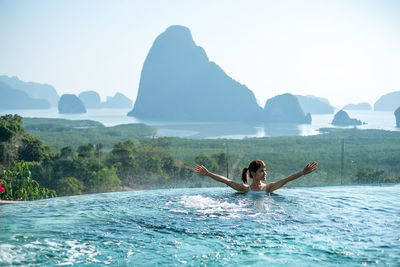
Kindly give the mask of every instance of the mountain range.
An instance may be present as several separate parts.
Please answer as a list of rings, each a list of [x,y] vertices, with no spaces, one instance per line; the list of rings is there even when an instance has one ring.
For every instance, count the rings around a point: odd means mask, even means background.
[[[8,85],[10,90],[11,89],[22,91],[26,93],[30,98],[35,99],[39,99],[46,100],[52,106],[57,106],[59,100],[59,96],[56,90],[53,86],[46,84],[42,84],[34,82],[27,82],[19,80],[17,77],[11,77],[4,75],[0,75],[0,82]],[[14,101],[11,102],[14,103]]]
[[[127,115],[147,120],[190,121],[215,121],[272,122],[307,123],[311,122],[311,114],[332,114],[335,109],[326,99],[308,95],[304,96],[286,94],[268,99],[263,107],[258,106],[254,93],[245,85],[233,79],[216,63],[209,59],[204,49],[196,44],[189,29],[183,26],[176,25],[169,27],[156,38],[147,56],[142,69],[137,97],[133,108]],[[0,75],[0,109],[24,109],[49,108],[53,106],[57,106],[60,98],[53,86],[31,82],[24,82],[15,77]],[[99,94],[94,91],[81,92],[78,97],[85,107],[90,109],[103,108],[132,108],[132,101],[120,93],[116,93],[114,97],[108,97],[106,101],[102,103]],[[382,96],[374,105],[374,110],[395,110],[400,104],[400,91]],[[368,108],[366,103],[355,105],[346,105],[344,109],[351,109]]]
[[[0,82],[0,109],[47,109],[51,106],[49,102],[45,99],[37,99],[30,96],[25,92],[21,90],[16,89],[7,84],[3,82]]]
[[[59,107],[59,102],[61,99],[56,90],[53,86],[46,84],[42,84],[34,82],[25,82],[16,77],[11,77],[4,75],[0,75],[0,110],[11,109],[48,109],[54,106]],[[99,94],[94,91],[86,91],[79,94],[80,101],[76,101],[76,99],[69,94],[67,98],[64,98],[61,104],[63,113],[69,113],[70,109],[74,114],[76,110],[78,110],[83,113],[79,103],[81,101],[84,103],[85,113],[87,108],[111,108],[115,109],[122,108],[131,108],[133,102],[123,94],[117,92],[113,97],[107,97],[106,102],[101,102]]]

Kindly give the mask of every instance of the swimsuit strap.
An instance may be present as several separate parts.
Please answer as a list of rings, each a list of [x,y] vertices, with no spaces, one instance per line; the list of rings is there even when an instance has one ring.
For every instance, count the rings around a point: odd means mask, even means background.
[[[266,193],[266,190],[262,190],[258,191],[252,190],[250,184],[249,186],[249,191],[247,192],[258,193]]]

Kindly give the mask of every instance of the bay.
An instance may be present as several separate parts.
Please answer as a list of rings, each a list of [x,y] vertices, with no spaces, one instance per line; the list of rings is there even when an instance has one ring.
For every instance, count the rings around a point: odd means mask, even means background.
[[[137,123],[144,123],[157,129],[157,136],[170,136],[199,139],[208,138],[242,139],[248,137],[294,136],[307,136],[320,134],[319,128],[353,128],[353,126],[347,127],[336,127],[331,124],[334,114],[319,114],[312,115],[312,124],[293,124],[277,123],[273,124],[250,122],[193,122],[161,121],[143,120],[125,115],[131,110],[129,109],[88,109],[88,112],[84,114],[59,114],[57,108],[41,110],[0,110],[0,115],[11,114],[18,114],[23,117],[35,118],[58,118],[74,120],[92,120],[100,122],[106,126],[113,126],[122,124]],[[386,111],[360,110],[347,111],[350,117],[358,119],[366,123],[366,124],[355,127],[359,129],[378,129],[392,131],[400,131],[395,125],[395,117],[393,112]]]

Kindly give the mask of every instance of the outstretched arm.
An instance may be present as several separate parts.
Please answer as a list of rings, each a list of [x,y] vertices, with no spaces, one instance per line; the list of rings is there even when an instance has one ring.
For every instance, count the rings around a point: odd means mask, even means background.
[[[316,170],[318,165],[318,163],[317,162],[313,162],[311,163],[306,165],[306,166],[303,170],[303,171],[295,173],[283,179],[273,182],[267,184],[266,192],[271,193],[276,190],[280,188],[285,185],[285,184],[302,176],[310,173]]]
[[[200,175],[207,176],[219,182],[221,182],[225,184],[238,191],[242,192],[246,192],[249,190],[248,189],[245,185],[236,183],[233,181],[221,175],[215,174],[207,170],[204,166],[196,165],[194,167],[194,171],[200,174]]]

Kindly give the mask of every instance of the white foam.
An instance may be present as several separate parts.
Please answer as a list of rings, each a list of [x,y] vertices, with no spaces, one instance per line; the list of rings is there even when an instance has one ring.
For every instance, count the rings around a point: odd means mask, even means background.
[[[257,216],[260,211],[265,212],[265,211],[269,212],[274,204],[273,199],[265,197],[252,199],[252,198],[243,199],[238,201],[237,203],[233,203],[209,197],[205,197],[200,195],[194,195],[190,196],[183,196],[180,202],[186,209],[192,209],[206,214],[210,214],[210,216],[219,217],[212,214],[222,212],[228,212],[228,217],[239,217],[241,212],[246,212],[247,216]]]
[[[234,203],[231,203],[224,201],[215,200],[209,197],[205,197],[200,195],[196,195],[192,196],[183,196],[181,201],[180,202],[187,208],[192,208],[200,210],[207,210],[211,209],[218,210],[236,210],[241,208],[240,206]]]
[[[211,217],[219,217],[218,213],[225,213],[224,219],[235,217],[241,217],[240,212],[241,212],[247,209],[245,205],[242,205],[219,200],[208,197],[206,197],[199,195],[194,195],[190,196],[183,196],[179,203],[183,205],[186,209],[193,209],[198,212],[204,213]]]
[[[77,259],[81,257],[85,257],[88,261],[96,263],[100,262],[99,260],[94,257],[100,254],[100,252],[98,252],[94,246],[89,245],[85,243],[79,243],[79,241],[75,240],[70,240],[65,242],[67,246],[71,247],[67,250],[68,258],[57,264],[60,265],[73,265]]]
[[[48,240],[50,239],[46,239],[44,240],[46,244],[47,244],[51,247],[53,248],[55,247],[59,247],[63,245],[60,243],[55,242]]]
[[[16,246],[9,244],[0,244],[0,266],[6,265],[21,264],[25,259],[28,255],[27,253],[23,253],[21,248],[20,246]]]

